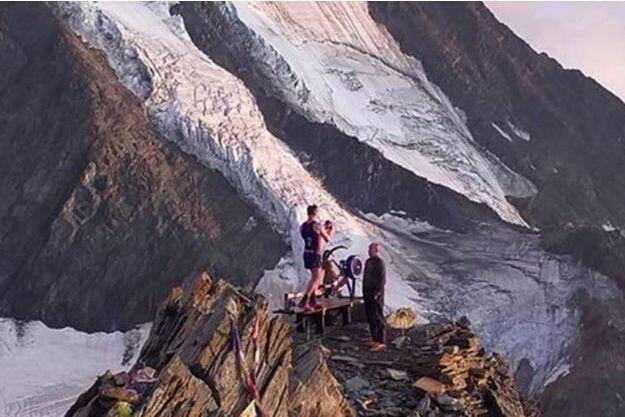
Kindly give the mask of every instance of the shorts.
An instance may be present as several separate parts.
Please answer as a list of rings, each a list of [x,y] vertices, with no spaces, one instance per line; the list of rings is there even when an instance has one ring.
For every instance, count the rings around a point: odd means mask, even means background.
[[[310,269],[321,268],[322,266],[322,259],[321,255],[313,252],[304,252],[304,264],[306,269]]]

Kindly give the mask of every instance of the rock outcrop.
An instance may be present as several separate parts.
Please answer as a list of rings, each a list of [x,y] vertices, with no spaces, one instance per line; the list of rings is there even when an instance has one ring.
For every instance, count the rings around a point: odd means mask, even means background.
[[[214,274],[232,277],[238,285],[254,284],[264,269],[273,267],[286,250],[283,240],[219,173],[205,168],[197,160],[164,140],[151,124],[141,103],[123,87],[101,54],[87,47],[44,5],[0,6],[0,221],[0,315],[26,319],[40,319],[52,326],[70,326],[83,330],[122,330],[150,320],[170,287],[191,272],[207,265]]]
[[[521,417],[526,415],[505,359],[495,354],[488,356],[466,322],[424,325],[407,331],[393,330],[389,336],[394,339],[386,352],[373,353],[368,350],[368,336],[363,323],[331,328],[326,335],[311,341],[304,340],[282,316],[271,317],[264,297],[244,292],[223,281],[213,282],[204,271],[186,290],[179,287],[173,289],[159,311],[150,334],[134,367],[127,373],[102,375],[76,402],[66,416],[71,417],[123,416],[133,412],[135,416],[216,416],[353,417],[357,415],[376,416],[498,416]]]
[[[368,339],[368,331],[362,326],[356,324],[342,331],[340,336],[330,337],[327,343],[333,353],[330,362],[338,380],[345,383],[347,395],[354,407],[367,415],[392,416],[432,416],[436,415],[481,416],[526,416],[525,412],[512,375],[505,360],[496,353],[488,354],[482,346],[479,339],[471,330],[467,320],[456,322],[421,325],[408,332],[392,331],[390,335],[391,343],[386,351],[373,353],[357,347]]]
[[[551,252],[566,255],[571,255],[580,260],[589,267],[606,275],[613,278],[621,289],[625,289],[625,233],[615,228],[608,226],[601,227],[588,225],[582,226],[574,226],[570,225],[565,227],[544,230],[542,237],[542,245]]]
[[[129,373],[103,375],[90,390],[83,394],[69,411],[67,416],[92,416],[115,415],[121,403],[135,406],[137,416],[284,416],[296,415],[303,416],[352,416],[351,411],[325,361],[324,351],[320,347],[294,348],[290,325],[281,317],[270,317],[265,299],[259,295],[244,293],[222,280],[214,283],[205,272],[184,291],[179,287],[173,289],[159,311],[150,335],[143,348],[137,363]],[[137,382],[139,370],[154,369],[158,378],[147,384]],[[235,332],[240,339],[235,343]]]

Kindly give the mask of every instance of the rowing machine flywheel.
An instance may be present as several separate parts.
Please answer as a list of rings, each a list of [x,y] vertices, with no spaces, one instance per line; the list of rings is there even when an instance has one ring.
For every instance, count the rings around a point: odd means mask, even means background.
[[[362,262],[356,255],[350,255],[345,261],[345,270],[346,274],[349,278],[354,279],[359,276],[362,272],[363,267]]]

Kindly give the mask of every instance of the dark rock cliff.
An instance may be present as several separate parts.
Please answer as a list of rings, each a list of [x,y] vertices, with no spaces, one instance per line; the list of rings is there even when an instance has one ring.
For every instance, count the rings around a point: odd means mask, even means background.
[[[286,249],[281,239],[218,173],[207,170],[194,159],[164,141],[152,127],[136,98],[122,87],[104,59],[63,28],[44,5],[0,6],[0,225],[0,315],[41,320],[52,326],[71,326],[85,330],[119,330],[150,320],[159,302],[173,283],[181,281],[192,271],[207,265],[216,276],[230,276],[239,285],[253,284],[265,268],[271,268]]]

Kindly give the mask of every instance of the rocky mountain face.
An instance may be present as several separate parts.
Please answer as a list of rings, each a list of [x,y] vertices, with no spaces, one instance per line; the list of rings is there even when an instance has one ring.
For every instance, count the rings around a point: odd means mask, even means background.
[[[240,284],[254,284],[264,269],[273,266],[286,249],[282,241],[262,217],[216,172],[207,170],[192,157],[164,141],[150,123],[142,106],[120,83],[101,55],[88,48],[43,5],[3,7],[0,11],[0,198],[0,313],[14,317],[40,318],[52,325],[91,330],[121,330],[149,320],[168,287],[201,266],[208,266],[214,274],[232,276]]]
[[[526,414],[505,360],[496,355],[488,356],[466,322],[420,326],[397,337],[387,353],[369,353],[364,323],[335,329],[320,341],[307,342],[296,334],[281,316],[270,318],[264,297],[251,293],[244,293],[224,281],[213,282],[205,272],[185,289],[175,287],[160,309],[151,332],[133,369],[129,373],[104,374],[81,396],[68,412],[66,416],[122,416],[131,414],[139,416],[346,416],[499,416],[522,417]]]
[[[428,75],[467,116],[467,124],[475,140],[537,186],[537,193],[529,198],[510,198],[530,224],[540,227],[548,241],[561,239],[563,226],[570,233],[580,236],[589,228],[594,228],[593,236],[623,229],[625,221],[625,198],[623,179],[614,175],[625,159],[622,151],[625,138],[625,104],[613,94],[579,71],[566,69],[546,54],[536,52],[502,23],[481,3],[462,4],[418,5],[378,2],[369,5],[372,17],[391,32],[403,50],[421,61]],[[612,271],[614,260],[604,257],[589,259],[576,248],[582,243],[575,243],[566,253],[576,256],[590,266],[603,272]],[[621,248],[610,248],[609,258],[623,258]],[[599,239],[610,241],[609,235]]]
[[[499,157],[514,170],[532,181],[537,186],[537,194],[529,199],[513,199],[527,221],[539,227],[568,224],[611,224],[622,227],[625,221],[625,180],[613,175],[625,160],[622,150],[625,139],[625,105],[617,97],[577,70],[566,70],[556,61],[545,54],[536,52],[504,25],[481,3],[454,4],[450,3],[435,5],[379,2],[368,5],[373,18],[388,29],[404,51],[421,61],[430,79],[437,84],[466,115],[468,127],[476,141]]]

